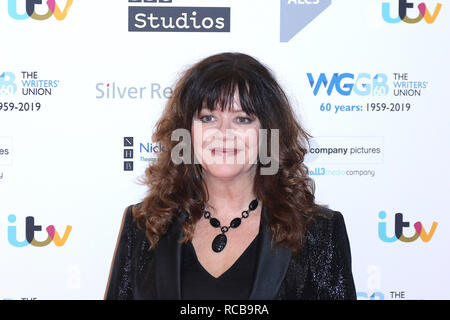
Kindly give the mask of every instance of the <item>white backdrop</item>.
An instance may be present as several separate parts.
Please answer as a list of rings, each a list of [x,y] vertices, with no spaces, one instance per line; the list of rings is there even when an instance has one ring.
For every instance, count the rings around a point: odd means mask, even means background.
[[[225,51],[240,51],[251,55],[270,67],[290,97],[303,125],[314,137],[307,164],[317,183],[317,201],[343,213],[351,243],[353,270],[359,299],[449,299],[450,235],[447,200],[450,188],[449,161],[450,114],[447,94],[450,48],[448,42],[450,26],[449,5],[445,1],[437,12],[438,0],[408,1],[407,18],[416,18],[423,12],[429,21],[389,23],[383,18],[382,7],[389,5],[390,18],[399,16],[399,0],[316,0],[306,1],[270,0],[174,0],[167,3],[131,3],[126,0],[56,1],[61,13],[49,6],[28,0],[36,15],[20,20],[13,16],[25,16],[26,0],[1,0],[0,5],[0,191],[0,299],[102,299],[123,211],[127,205],[142,201],[146,188],[136,183],[155,154],[149,150],[157,144],[149,139],[179,72],[206,56]],[[222,14],[226,9],[215,11],[204,7],[229,8],[230,18],[223,20],[229,31],[207,29],[213,20],[203,20],[206,32],[128,31],[134,17],[129,17],[129,7],[146,7],[133,10],[160,12],[158,7],[181,7],[194,18],[193,11]],[[403,214],[403,236],[412,238],[420,221],[425,231],[415,241],[407,242],[395,239],[395,215]],[[34,240],[43,242],[52,234],[53,241],[43,246],[28,244],[33,236],[33,225],[28,217],[34,217]],[[133,159],[124,159],[124,150],[133,150]],[[133,161],[133,170],[124,170],[124,161]],[[133,146],[124,146],[124,137],[133,138]],[[35,20],[49,11],[55,12],[45,20]],[[398,86],[406,86],[409,90],[399,91]]]

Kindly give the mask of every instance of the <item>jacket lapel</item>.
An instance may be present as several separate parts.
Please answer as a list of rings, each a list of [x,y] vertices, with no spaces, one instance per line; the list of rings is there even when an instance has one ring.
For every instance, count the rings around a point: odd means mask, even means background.
[[[251,292],[249,298],[251,300],[268,300],[275,299],[286,273],[291,257],[291,250],[277,245],[271,252],[271,231],[268,224],[267,208],[263,205],[262,207],[260,227],[260,238],[258,242],[256,269]],[[165,236],[160,239],[154,253],[155,269],[155,283],[157,299],[177,300],[181,299],[181,283],[180,279],[181,271],[181,255],[182,245],[180,241],[183,235],[182,228],[183,217],[174,220]]]
[[[271,231],[268,222],[267,208],[263,204],[261,213],[260,232],[260,237],[258,245],[258,249],[256,265],[256,271],[251,292],[249,298],[251,300],[268,300],[275,299],[286,273],[292,254],[291,250],[285,247],[277,246],[271,251]]]

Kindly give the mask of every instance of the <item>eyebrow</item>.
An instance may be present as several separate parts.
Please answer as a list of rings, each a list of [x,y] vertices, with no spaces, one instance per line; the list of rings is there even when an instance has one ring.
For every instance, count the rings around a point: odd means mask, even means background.
[[[234,113],[244,112],[245,114],[245,111],[241,109],[239,110],[232,110],[229,112]],[[201,111],[204,109],[208,109],[207,108],[203,108]],[[218,110],[214,110],[212,111],[216,111]]]

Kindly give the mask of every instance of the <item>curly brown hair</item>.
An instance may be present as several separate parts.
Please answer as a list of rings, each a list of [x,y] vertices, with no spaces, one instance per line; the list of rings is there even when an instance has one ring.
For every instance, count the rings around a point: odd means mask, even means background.
[[[285,93],[276,81],[270,69],[249,55],[233,52],[227,52],[205,58],[183,72],[176,83],[171,97],[168,101],[161,117],[156,124],[152,137],[153,141],[160,142],[163,147],[156,160],[147,167],[142,183],[148,186],[148,192],[139,207],[134,207],[133,214],[139,228],[144,230],[152,249],[167,231],[173,219],[178,216],[180,208],[189,214],[189,218],[183,224],[184,237],[183,242],[192,240],[195,224],[202,216],[202,204],[208,202],[208,189],[201,175],[202,167],[192,159],[190,163],[175,164],[171,158],[171,150],[179,142],[171,140],[171,135],[174,130],[182,128],[190,131],[194,115],[199,113],[203,107],[213,110],[219,107],[223,110],[231,107],[234,95],[237,90],[243,112],[258,117],[262,129],[267,129],[270,143],[270,129],[279,129],[279,169],[275,175],[260,175],[260,169],[265,166],[258,160],[253,190],[257,198],[262,200],[268,211],[268,223],[272,232],[272,242],[292,249],[294,254],[300,251],[304,242],[307,226],[315,217],[320,206],[315,203],[315,183],[309,176],[308,168],[303,162],[311,136],[300,125]]]

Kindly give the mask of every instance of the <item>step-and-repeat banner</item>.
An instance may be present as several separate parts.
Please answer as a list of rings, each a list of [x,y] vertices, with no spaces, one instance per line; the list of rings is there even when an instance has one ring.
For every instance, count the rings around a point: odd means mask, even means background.
[[[359,299],[449,299],[450,275],[450,213],[448,203],[450,186],[449,163],[450,155],[449,62],[450,4],[442,0],[161,0],[0,0],[0,299],[103,299],[124,208],[143,199],[147,188],[138,182],[147,165],[156,159],[161,146],[150,137],[178,76],[190,65],[212,54],[228,51],[239,51],[253,56],[269,67],[289,96],[302,124],[313,136],[306,164],[316,183],[318,202],[344,214],[352,250],[352,266]]]

